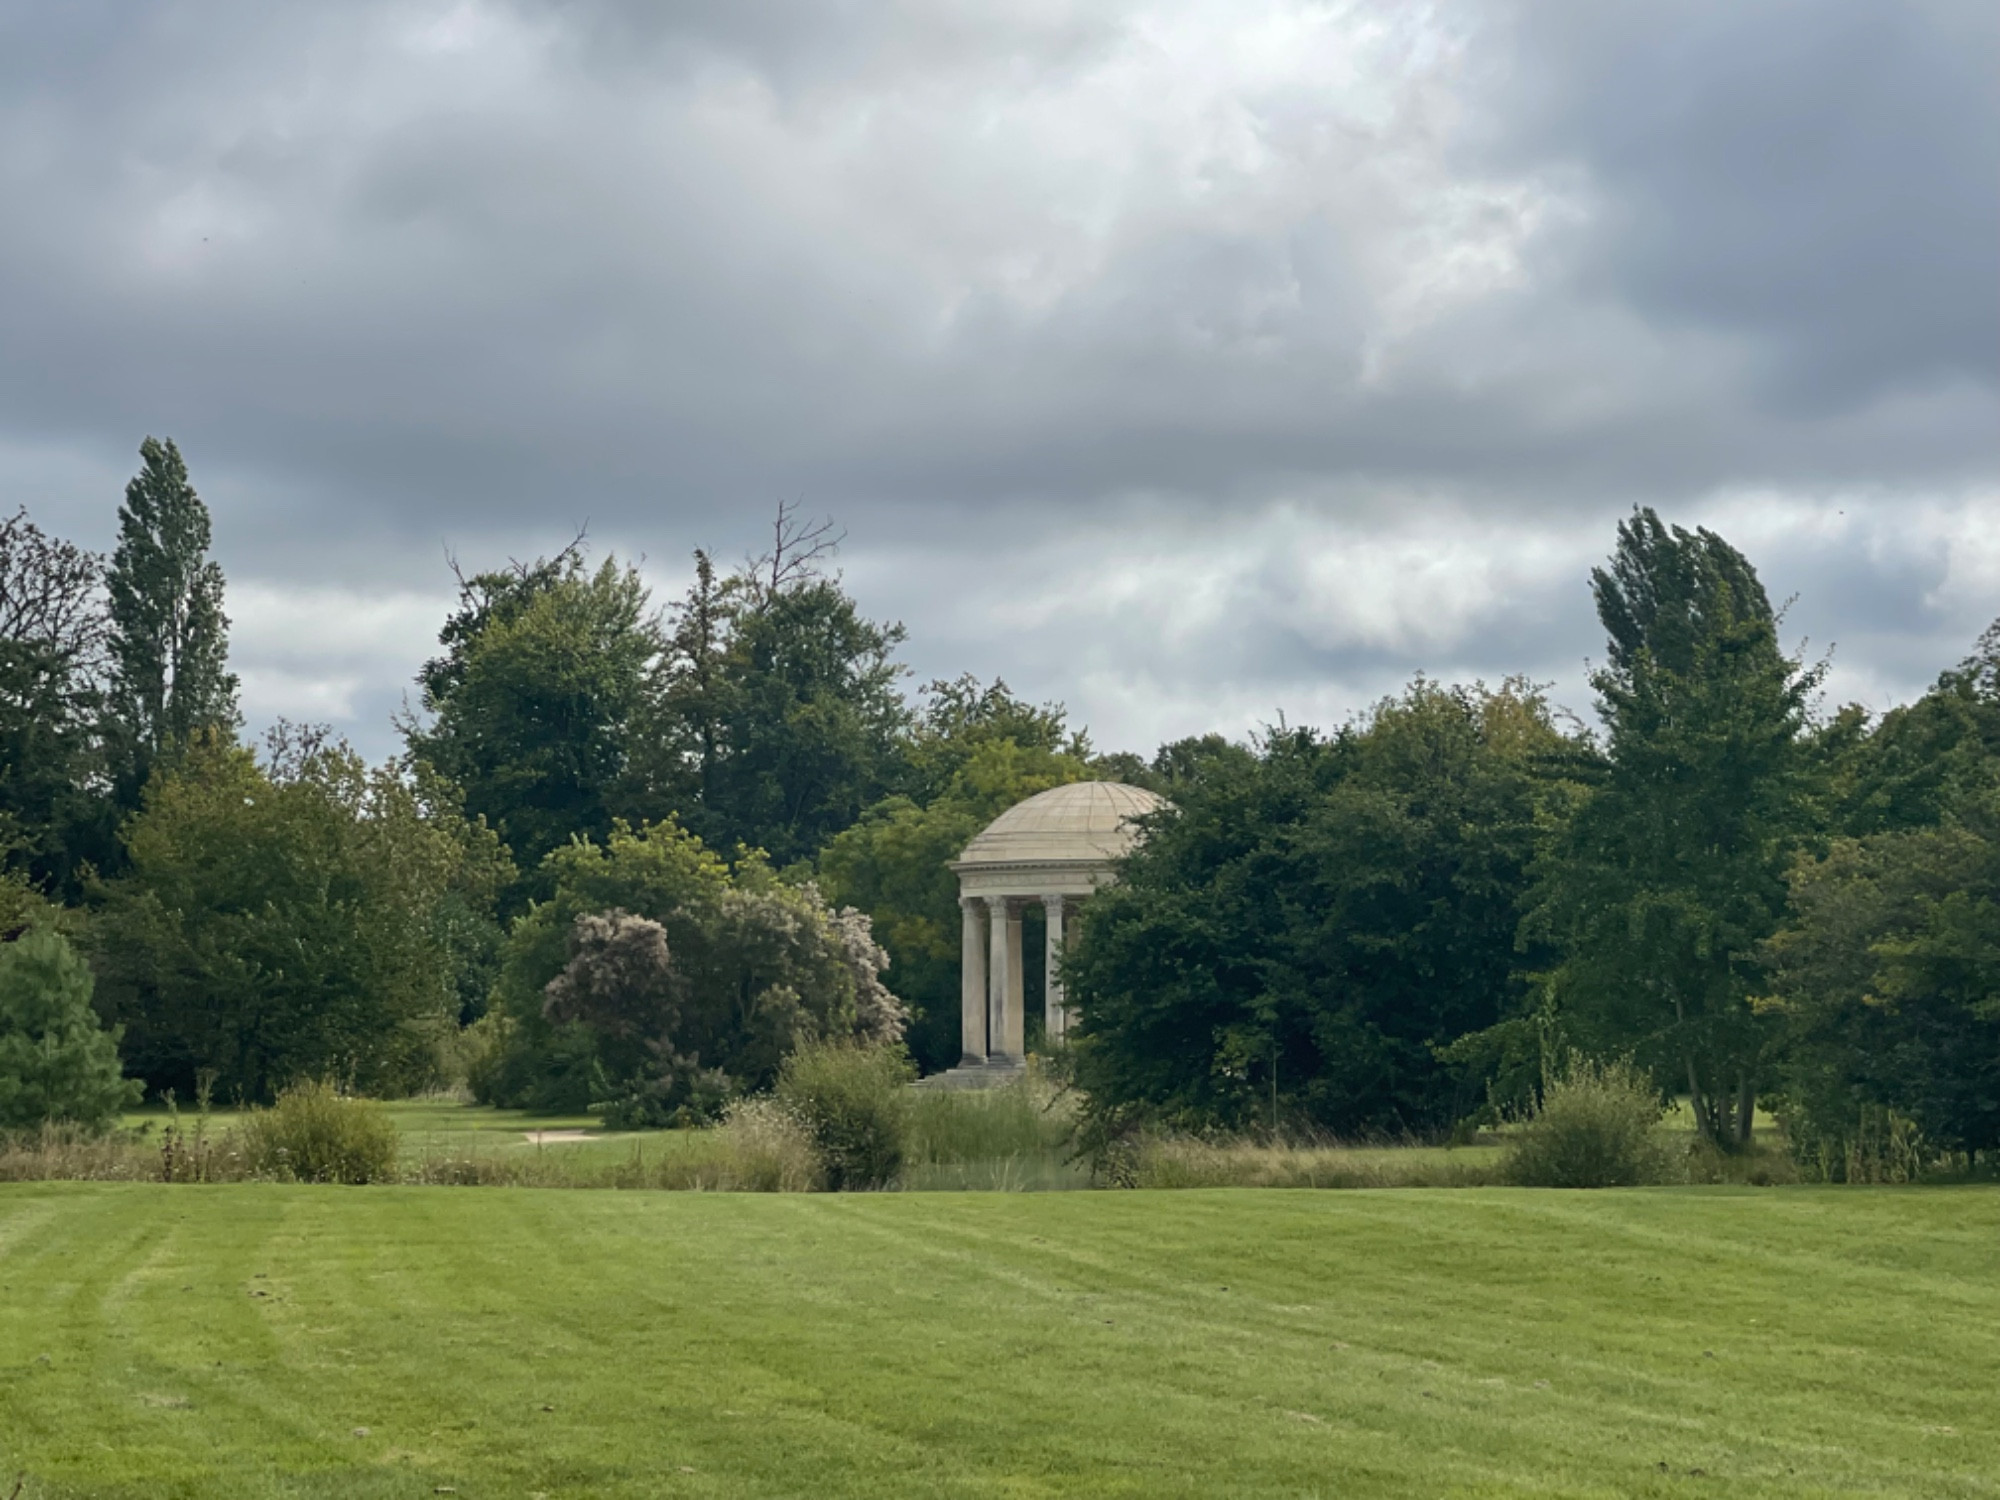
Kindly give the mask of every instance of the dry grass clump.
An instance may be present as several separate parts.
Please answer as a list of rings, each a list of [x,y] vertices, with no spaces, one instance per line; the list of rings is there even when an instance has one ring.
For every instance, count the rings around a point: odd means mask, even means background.
[[[0,1183],[55,1180],[102,1181],[158,1180],[160,1173],[155,1153],[138,1149],[129,1137],[88,1133],[66,1124],[48,1124],[35,1131],[14,1133],[0,1138]]]
[[[1431,1188],[1490,1186],[1501,1180],[1495,1152],[1490,1148],[1369,1147],[1334,1144],[1274,1144],[1165,1135],[1145,1137],[1136,1142],[1129,1159],[1129,1180],[1134,1187],[1169,1189],[1227,1187],[1288,1188]]]

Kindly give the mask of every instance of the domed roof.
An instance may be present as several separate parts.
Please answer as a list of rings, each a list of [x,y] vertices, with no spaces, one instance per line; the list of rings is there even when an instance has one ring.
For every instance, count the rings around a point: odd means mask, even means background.
[[[1131,820],[1170,805],[1151,791],[1116,782],[1084,781],[1057,787],[1030,797],[1002,814],[968,844],[954,868],[969,865],[1111,861],[1126,855],[1138,838]]]

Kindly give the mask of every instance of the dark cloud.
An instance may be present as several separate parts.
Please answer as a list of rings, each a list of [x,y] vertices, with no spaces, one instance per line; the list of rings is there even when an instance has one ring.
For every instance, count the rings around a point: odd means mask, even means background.
[[[1582,577],[1633,502],[1737,527],[1816,637],[1841,636],[1841,679],[1880,699],[1912,690],[1967,641],[1999,580],[1981,541],[1997,504],[2000,298],[1994,11],[1982,5],[1381,6],[1332,11],[1286,0],[898,4],[481,0],[0,6],[0,497],[101,543],[139,436],[172,432],[216,508],[252,711],[316,713],[353,724],[374,744],[447,596],[446,546],[476,563],[561,542],[585,520],[602,543],[645,554],[664,589],[692,544],[748,549],[780,495],[843,516],[851,579],[872,609],[908,621],[920,674],[971,667],[1071,701],[1113,741],[1352,709],[1410,673],[1549,676],[1581,702],[1579,662],[1595,641]]]

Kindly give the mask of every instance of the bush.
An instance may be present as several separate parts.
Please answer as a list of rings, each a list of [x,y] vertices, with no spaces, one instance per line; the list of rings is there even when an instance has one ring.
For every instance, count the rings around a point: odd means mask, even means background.
[[[374,1102],[344,1097],[328,1082],[304,1082],[283,1090],[272,1108],[251,1111],[241,1126],[243,1149],[252,1172],[306,1182],[360,1184],[394,1179],[398,1160],[398,1133],[392,1119]]]
[[[118,1032],[104,1030],[91,1004],[93,982],[90,970],[58,931],[37,925],[12,942],[0,944],[0,1131],[33,1130],[58,1121],[91,1134],[109,1128],[122,1109],[137,1101],[142,1085],[123,1077],[118,1052]]]
[[[816,1190],[823,1184],[823,1170],[820,1154],[810,1133],[789,1108],[775,1098],[766,1096],[733,1101],[716,1133],[723,1148],[724,1185],[735,1190],[768,1192]]]
[[[1660,1096],[1648,1077],[1626,1060],[1598,1061],[1573,1052],[1560,1071],[1546,1083],[1539,1108],[1513,1135],[1502,1160],[1502,1176],[1520,1186],[1587,1188],[1641,1185],[1663,1181],[1668,1169],[1668,1149],[1658,1130],[1663,1111]]]
[[[913,1068],[901,1046],[861,1047],[850,1044],[809,1043],[790,1054],[782,1065],[776,1091],[777,1100],[803,1126],[818,1155],[826,1187],[834,1191],[882,1188],[892,1183],[903,1166],[910,1132]]]

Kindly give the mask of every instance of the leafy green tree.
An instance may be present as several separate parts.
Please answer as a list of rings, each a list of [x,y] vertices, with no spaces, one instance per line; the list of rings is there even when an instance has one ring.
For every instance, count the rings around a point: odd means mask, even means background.
[[[22,510],[0,522],[0,848],[9,863],[46,888],[74,895],[81,865],[104,857],[110,824],[105,802],[94,786],[103,767],[99,726],[107,630],[101,602],[102,558],[42,532]]]
[[[869,622],[834,578],[808,577],[751,597],[736,618],[729,660],[732,688],[723,727],[727,756],[715,769],[712,798],[701,807],[699,825],[717,843],[763,849],[779,867],[811,858],[830,837],[847,827],[892,787],[897,777],[899,740],[906,718],[893,651],[903,638],[902,628]]]
[[[141,1086],[121,1075],[117,1030],[105,1031],[92,1007],[93,980],[88,966],[53,926],[37,925],[0,945],[0,1130],[19,1130],[60,1122],[99,1132],[114,1123],[120,1111],[138,1100]]]
[[[669,821],[633,830],[618,824],[604,843],[574,842],[550,854],[545,875],[551,895],[515,922],[507,943],[493,1016],[481,1025],[497,1035],[499,1053],[477,1084],[491,1102],[569,1109],[595,1107],[625,1125],[656,1125],[711,1116],[730,1096],[770,1084],[783,1057],[804,1039],[890,1041],[901,1036],[905,1010],[879,979],[888,957],[874,943],[866,917],[830,908],[814,886],[787,886],[754,856],[732,870],[693,835]]]
[[[1837,1169],[1870,1105],[1914,1119],[1935,1146],[1960,1152],[2000,1151],[2000,801],[1989,797],[1940,828],[1837,840],[1824,856],[1802,858],[1792,872],[1793,919],[1767,946],[1773,996],[1766,1008],[1784,1025],[1777,1072],[1793,1143]]]
[[[903,628],[869,621],[824,564],[838,544],[829,523],[803,524],[788,505],[779,507],[770,551],[722,577],[706,552],[696,552],[696,576],[684,599],[671,610],[672,627],[655,685],[644,749],[635,768],[633,814],[645,820],[673,816],[713,847],[760,849],[781,867],[808,862],[828,840],[901,782],[909,714],[897,686],[902,670],[893,659]]]
[[[1545,851],[1530,930],[1558,946],[1563,958],[1546,973],[1547,994],[1574,1038],[1602,1056],[1630,1051],[1664,1081],[1687,1088],[1701,1133],[1726,1148],[1749,1140],[1769,1028],[1749,1004],[1763,982],[1758,946],[1777,929],[1785,907],[1785,866],[1813,826],[1816,804],[1802,734],[1817,676],[1780,650],[1773,611],[1750,563],[1717,534],[1667,526],[1643,508],[1620,526],[1611,565],[1592,574],[1598,612],[1610,638],[1607,664],[1591,675],[1607,737],[1593,787]]]
[[[1084,904],[1068,973],[1079,1012],[1078,1074],[1100,1110],[1142,1107],[1202,1125],[1304,1120],[1338,1131],[1440,1130],[1481,1102],[1484,1079],[1444,1062],[1438,1051],[1519,1011],[1526,998],[1515,941],[1546,788],[1537,763],[1563,746],[1541,698],[1520,684],[1494,692],[1421,682],[1329,739],[1301,729],[1270,733],[1250,752],[1193,744],[1176,753],[1175,807],[1126,861],[1122,881]]]
[[[1965,799],[2000,784],[2000,645],[2000,623],[1984,632],[1970,657],[1942,673],[1933,687],[1914,703],[1893,708],[1871,725],[1860,708],[1847,708],[1818,730],[1811,745],[1825,782],[1826,820],[1833,829],[1854,836],[1938,826]]]
[[[91,931],[105,1011],[127,1027],[127,1057],[148,1084],[186,1091],[210,1069],[220,1092],[262,1099],[298,1079],[338,1076],[376,1094],[421,1087],[436,1080],[441,1047],[454,1035],[460,1004],[449,905],[479,906],[511,872],[492,834],[463,820],[449,801],[427,804],[420,784],[391,766],[371,771],[344,745],[279,735],[268,770],[250,752],[212,740],[194,740],[176,770],[156,775],[125,831],[128,870],[102,887]]]
[[[410,753],[461,789],[465,811],[496,829],[524,874],[534,872],[548,853],[575,837],[605,838],[628,797],[633,747],[646,706],[651,673],[663,643],[637,570],[608,558],[592,573],[575,545],[556,558],[462,580],[459,607],[440,633],[444,654],[426,664],[419,677],[428,720],[407,719],[402,727]],[[508,904],[518,908],[527,891],[515,891]]]
[[[128,794],[135,796],[156,760],[173,755],[199,734],[235,732],[237,678],[226,670],[228,620],[223,609],[224,578],[219,566],[207,556],[212,534],[209,513],[191,484],[177,445],[147,437],[141,445],[142,470],[128,485],[119,513],[119,538],[106,579],[110,626],[110,711]]]
[[[986,685],[970,673],[957,678],[932,680],[924,687],[902,751],[904,766],[902,792],[921,807],[954,790],[967,763],[988,746],[998,743],[1011,744],[1033,756],[1060,757],[1080,764],[1090,762],[1093,754],[1087,731],[1070,729],[1062,704],[1033,705],[1017,697],[1000,678]]]

